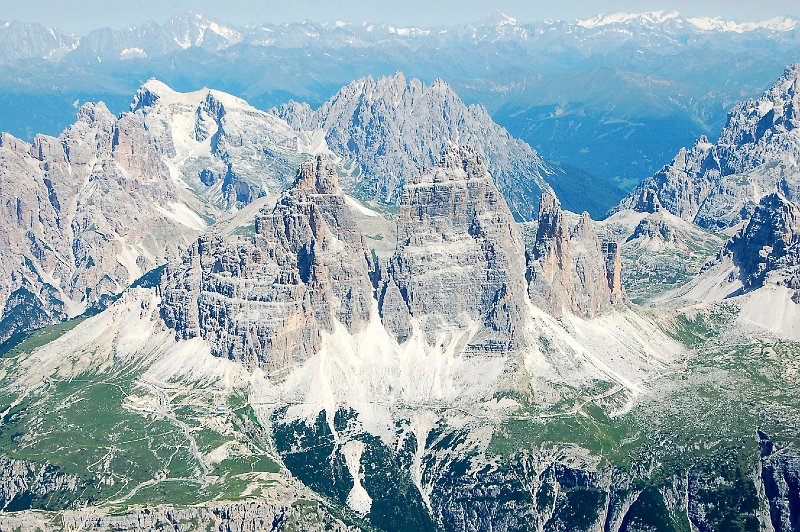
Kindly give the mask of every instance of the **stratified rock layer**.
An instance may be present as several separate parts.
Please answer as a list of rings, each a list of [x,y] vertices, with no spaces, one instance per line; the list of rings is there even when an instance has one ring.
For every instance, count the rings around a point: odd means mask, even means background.
[[[415,320],[431,342],[440,332],[453,328],[466,329],[476,325],[480,331],[469,341],[471,349],[504,351],[514,346],[517,323],[522,317],[522,307],[525,296],[523,250],[522,240],[512,215],[491,178],[480,155],[470,148],[449,146],[444,152],[435,168],[418,176],[405,187],[398,218],[398,241],[396,253],[389,262],[380,289],[380,307],[384,325],[400,340],[412,334],[411,319]]]
[[[167,271],[162,318],[184,338],[201,336],[210,342],[213,354],[240,361],[250,366],[263,366],[274,373],[306,359],[319,348],[322,331],[334,332],[335,322],[343,323],[351,333],[359,330],[368,319],[373,299],[371,279],[372,261],[338,184],[337,175],[330,161],[319,156],[302,166],[292,187],[283,194],[273,210],[260,212],[256,220],[256,233],[250,242],[225,241],[222,237],[211,235],[201,237],[179,264],[172,265]]]

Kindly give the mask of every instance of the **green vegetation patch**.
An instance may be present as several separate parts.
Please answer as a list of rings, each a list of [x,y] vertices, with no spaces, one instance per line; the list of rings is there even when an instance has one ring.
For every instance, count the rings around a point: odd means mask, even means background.
[[[86,319],[86,315],[36,330],[15,334],[8,340],[0,345],[0,357],[11,358],[24,353],[29,353],[40,347],[57,339],[74,328]]]

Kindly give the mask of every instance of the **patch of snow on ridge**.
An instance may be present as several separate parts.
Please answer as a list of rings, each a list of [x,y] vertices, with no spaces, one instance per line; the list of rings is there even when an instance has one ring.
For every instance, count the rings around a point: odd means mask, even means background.
[[[208,29],[213,32],[230,42],[239,42],[242,37],[240,32],[229,27],[221,25],[215,22],[211,21],[204,29]]]
[[[759,30],[767,30],[777,32],[786,32],[794,30],[797,26],[797,21],[788,17],[776,17],[763,21],[739,23],[717,17],[698,17],[696,18],[688,18],[687,21],[696,28],[702,31],[716,31],[740,33]]]
[[[124,49],[120,52],[120,59],[144,58],[148,57],[147,53],[141,48],[137,47],[128,48]]]
[[[660,24],[680,17],[680,13],[673,11],[669,12],[663,11],[654,11],[643,13],[624,13],[624,12],[609,14],[602,14],[592,18],[579,20],[575,23],[579,26],[587,29],[617,24],[622,24],[630,22],[642,22],[654,24]]]
[[[431,31],[411,27],[407,28],[388,26],[388,32],[401,36],[424,36],[428,35]]]

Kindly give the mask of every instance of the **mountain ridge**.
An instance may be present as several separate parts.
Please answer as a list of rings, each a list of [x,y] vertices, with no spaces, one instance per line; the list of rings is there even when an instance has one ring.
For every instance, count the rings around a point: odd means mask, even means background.
[[[781,192],[795,202],[800,195],[800,103],[800,63],[786,68],[783,74],[760,98],[748,100],[739,104],[729,113],[727,122],[716,143],[712,143],[703,135],[690,150],[681,149],[672,161],[653,176],[644,180],[616,209],[653,210],[661,207],[676,215],[705,227],[723,230],[734,226],[747,219],[762,197],[772,192]]]
[[[474,39],[509,38],[529,39],[536,28],[569,27],[588,31],[617,26],[622,27],[635,24],[664,29],[667,33],[681,30],[702,33],[742,33],[757,32],[790,33],[797,28],[798,20],[787,16],[778,16],[762,21],[737,21],[716,17],[682,17],[680,13],[659,11],[635,13],[622,12],[598,15],[592,18],[573,20],[543,20],[523,22],[498,11],[478,21],[453,26],[403,27],[386,23],[333,21],[234,25],[194,12],[188,11],[174,15],[161,24],[151,20],[121,28],[98,28],[79,36],[51,27],[14,21],[0,21],[0,49],[16,50],[15,54],[5,54],[10,59],[40,57],[50,60],[60,60],[71,54],[100,60],[110,58],[99,46],[116,42],[118,58],[151,57],[174,50],[195,47],[219,50],[243,43],[264,46],[276,45],[281,38],[275,36],[282,30],[291,36],[294,27],[306,27],[312,29],[305,37],[320,39],[323,32],[343,32],[361,29],[364,35],[389,35],[412,40],[450,33],[460,36],[469,35],[471,30],[482,29],[496,35],[472,33]],[[30,40],[39,40],[39,48],[31,47],[28,53],[20,46],[20,40],[29,35]]]

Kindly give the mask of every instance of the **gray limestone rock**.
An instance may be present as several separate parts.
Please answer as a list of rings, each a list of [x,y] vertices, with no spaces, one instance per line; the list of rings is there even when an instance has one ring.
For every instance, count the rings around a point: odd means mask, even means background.
[[[172,209],[189,201],[171,178],[167,167],[150,141],[141,117],[128,113],[118,119],[102,103],[83,105],[76,121],[57,138],[37,135],[31,145],[3,133],[0,143],[0,235],[0,303],[4,309],[0,319],[0,342],[14,333],[78,314],[91,307],[103,305],[106,299],[118,293],[144,273],[176,255],[198,231],[198,226],[190,227],[172,213]]]
[[[209,341],[214,354],[240,361],[251,367],[260,366],[273,373],[287,369],[311,356],[320,348],[322,330],[332,333],[339,322],[351,333],[360,330],[368,320],[373,300],[372,259],[338,182],[337,174],[330,160],[319,156],[302,165],[293,185],[280,198],[273,210],[261,210],[255,221],[255,234],[250,241],[225,240],[219,235],[204,235],[190,249],[181,262],[170,265],[166,274],[162,315],[166,324],[184,338],[199,336]]]
[[[730,255],[737,270],[736,274],[742,282],[745,290],[756,289],[767,283],[771,283],[785,286],[796,291],[795,299],[800,299],[800,208],[780,194],[770,194],[762,199],[745,227],[731,238],[720,253],[718,260]]]
[[[653,176],[647,179],[622,202],[616,209],[633,209],[643,212],[654,212],[660,206],[683,219],[693,221],[703,227],[714,229],[726,229],[748,219],[762,197],[771,193],[780,192],[793,202],[800,198],[800,65],[791,65],[784,73],[761,97],[740,103],[730,113],[725,127],[716,143],[712,143],[703,136],[690,150],[682,149],[673,161]]]
[[[537,234],[533,247],[527,254],[527,276],[530,297],[534,304],[556,314],[568,311],[583,316],[592,317],[612,304],[622,300],[620,248],[615,242],[601,242],[587,213],[583,213],[575,225],[570,227],[555,197],[545,194],[540,202]]]
[[[381,314],[385,326],[400,340],[410,336],[410,318],[415,319],[430,342],[441,332],[454,328],[462,330],[477,324],[479,332],[469,341],[469,348],[484,351],[505,351],[515,346],[517,339],[515,334],[525,298],[524,251],[521,235],[511,213],[488,172],[482,156],[471,148],[450,146],[445,149],[436,167],[413,178],[405,187],[398,217],[398,242],[394,257],[390,260],[379,289]]]
[[[554,172],[528,144],[514,138],[503,128],[495,123],[483,107],[476,105],[467,106],[442,79],[428,86],[416,79],[407,80],[400,72],[392,76],[375,80],[370,77],[352,81],[314,112],[305,104],[290,103],[272,111],[299,130],[323,129],[328,145],[337,154],[356,163],[360,171],[343,185],[358,196],[393,203],[402,202],[404,184],[414,176],[434,166],[449,142],[470,146],[481,155],[516,219],[531,219],[541,192],[553,192],[544,177]]]

